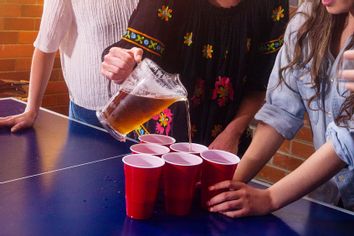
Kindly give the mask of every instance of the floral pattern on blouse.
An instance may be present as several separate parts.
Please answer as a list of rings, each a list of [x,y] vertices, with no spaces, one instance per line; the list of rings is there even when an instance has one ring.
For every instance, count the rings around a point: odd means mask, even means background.
[[[283,35],[276,39],[260,44],[259,49],[260,53],[267,54],[269,54],[277,52],[282,46],[284,42],[284,40]]]
[[[153,117],[152,119],[156,121],[156,128],[155,126],[156,133],[160,134],[164,134],[169,135],[169,134],[171,130],[171,125],[173,118],[173,114],[169,108],[167,108],[158,114],[154,116]]]
[[[274,22],[279,21],[283,18],[285,17],[284,11],[286,10],[281,6],[277,7],[279,8],[274,9],[272,13],[272,18]]]
[[[172,18],[172,12],[173,10],[168,7],[170,6],[166,6],[164,5],[159,9],[158,10],[158,17],[159,17],[163,20],[167,22],[168,21]]]
[[[184,44],[187,44],[185,45],[191,46],[191,45],[193,42],[193,32],[188,32],[184,37]]]
[[[124,40],[144,49],[145,50],[158,56],[160,56],[163,54],[165,46],[162,42],[148,35],[133,28],[128,27],[128,28],[125,34],[123,35],[122,40]]]
[[[149,133],[145,126],[144,125],[140,125],[138,129],[135,129],[136,134],[139,136],[146,134],[150,134]]]
[[[203,46],[202,54],[203,52],[203,57],[205,57],[207,59],[211,59],[214,51],[213,49],[213,45],[208,44],[206,45]]]
[[[213,100],[217,100],[218,105],[221,107],[225,106],[229,100],[233,101],[234,97],[234,92],[231,81],[229,77],[224,77],[220,76],[217,79],[216,83],[215,81],[215,88],[213,89],[212,98]]]
[[[205,86],[205,80],[199,79],[198,79],[196,83],[194,93],[191,99],[191,104],[193,107],[198,106],[201,102],[204,96]]]

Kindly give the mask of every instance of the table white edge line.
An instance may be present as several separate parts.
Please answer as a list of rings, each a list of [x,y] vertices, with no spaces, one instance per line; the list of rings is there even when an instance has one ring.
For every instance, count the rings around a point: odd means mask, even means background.
[[[124,156],[128,154],[121,154],[121,155],[110,157],[98,160],[88,162],[75,165],[61,168],[53,170],[43,172],[31,175],[25,176],[19,178],[7,180],[2,182],[0,182],[0,185],[14,182],[31,178],[47,174],[49,174],[61,171],[75,168],[83,166],[97,163],[102,162],[108,160],[119,158]]]
[[[108,133],[108,131],[102,128],[89,124],[86,123],[69,117],[65,115],[59,113],[42,107],[40,107],[40,110],[42,110],[57,116],[68,119],[87,126],[104,132],[107,133]],[[11,97],[7,98],[1,98],[0,100],[10,100],[8,99],[14,100],[21,103],[26,104],[28,104],[27,103],[18,99]],[[136,140],[128,137],[125,139],[135,143],[140,143]]]
[[[67,116],[54,111],[48,109],[43,107],[40,107],[40,110],[42,110],[57,116],[68,119],[69,120],[71,120],[87,126],[100,130],[107,133],[109,132],[105,130],[105,129],[88,124],[78,120],[72,118]],[[28,104],[25,102],[15,98],[11,98],[11,99],[19,102],[24,104]]]

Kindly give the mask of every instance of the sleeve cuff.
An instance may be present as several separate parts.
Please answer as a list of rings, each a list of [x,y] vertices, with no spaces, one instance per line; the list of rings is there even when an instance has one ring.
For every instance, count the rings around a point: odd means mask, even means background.
[[[34,47],[45,53],[53,53],[57,51],[58,51],[59,47],[60,46],[55,46],[45,45],[38,42],[38,38],[33,44]]]
[[[348,128],[344,127],[339,127],[334,124],[334,122],[332,122],[328,125],[327,134],[327,139],[331,141],[333,145],[335,151],[339,158],[343,161],[348,165],[348,169],[353,170],[354,170],[354,130],[350,131]]]
[[[256,120],[261,121],[271,126],[280,134],[285,138],[288,139],[292,139],[303,125],[303,119],[300,119],[285,111],[276,107],[273,105],[269,104],[265,104],[258,112],[255,117]]]

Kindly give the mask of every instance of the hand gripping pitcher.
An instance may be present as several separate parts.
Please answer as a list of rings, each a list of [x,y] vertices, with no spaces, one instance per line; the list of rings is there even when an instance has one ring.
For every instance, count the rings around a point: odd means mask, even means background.
[[[95,113],[102,124],[110,133],[114,137],[120,141],[125,141],[125,138],[128,133],[138,128],[142,124],[149,120],[161,111],[172,104],[177,101],[187,101],[187,92],[186,90],[180,81],[178,74],[170,74],[161,69],[159,66],[149,59],[145,58],[134,70],[124,82],[117,93],[113,96],[102,110]]]

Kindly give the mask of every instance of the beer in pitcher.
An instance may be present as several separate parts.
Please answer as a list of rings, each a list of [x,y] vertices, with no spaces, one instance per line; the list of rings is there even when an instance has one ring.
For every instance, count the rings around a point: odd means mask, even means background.
[[[187,91],[181,83],[177,74],[171,74],[164,71],[151,60],[146,58],[141,62],[124,82],[117,93],[113,96],[105,107],[101,111],[97,111],[97,116],[102,124],[112,135],[112,136],[121,141],[124,141],[127,134],[136,129],[142,124],[151,119],[151,117],[157,114],[175,102],[187,100]]]

